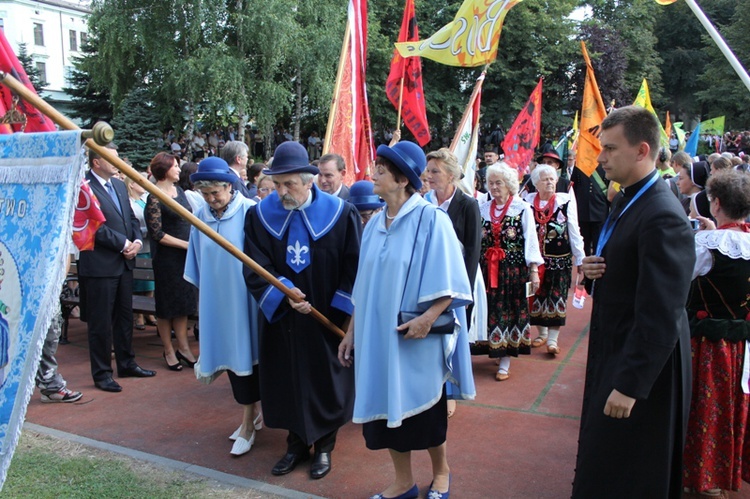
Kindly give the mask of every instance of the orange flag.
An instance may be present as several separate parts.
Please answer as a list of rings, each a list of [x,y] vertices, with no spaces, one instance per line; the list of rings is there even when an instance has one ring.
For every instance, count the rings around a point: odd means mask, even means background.
[[[582,105],[576,164],[578,168],[589,177],[596,169],[598,164],[597,158],[602,149],[599,139],[600,131],[600,126],[607,114],[596,80],[593,68],[584,42],[581,41],[583,55],[587,65]]]
[[[672,125],[671,123],[669,111],[667,111],[666,114],[666,118],[665,125],[664,129],[668,139],[671,137],[671,129]]]

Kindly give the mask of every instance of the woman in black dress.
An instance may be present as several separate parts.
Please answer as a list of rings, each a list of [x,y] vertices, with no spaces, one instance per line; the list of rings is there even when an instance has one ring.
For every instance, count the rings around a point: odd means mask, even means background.
[[[182,369],[181,361],[189,367],[193,367],[196,360],[188,344],[187,335],[188,316],[196,312],[197,304],[197,289],[183,279],[190,228],[190,224],[165,205],[155,195],[148,195],[145,218],[152,243],[151,247],[155,285],[155,303],[158,332],[164,346],[163,356],[169,368],[176,371]],[[183,190],[175,184],[179,181],[180,171],[179,161],[176,156],[161,151],[151,160],[150,169],[159,189],[186,209],[191,211],[190,205]],[[177,340],[177,350],[173,347],[171,339],[172,330]]]

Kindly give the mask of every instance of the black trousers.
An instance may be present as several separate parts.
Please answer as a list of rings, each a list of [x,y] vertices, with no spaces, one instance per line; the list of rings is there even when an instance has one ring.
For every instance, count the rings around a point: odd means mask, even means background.
[[[309,447],[304,440],[294,433],[290,431],[287,437],[287,453],[293,453],[299,455],[305,455],[305,453],[309,453]],[[314,450],[315,454],[323,453],[324,452],[329,453],[334,450],[338,429],[325,435],[316,441],[314,443]]]
[[[81,305],[87,322],[91,370],[94,381],[102,381],[112,376],[111,354],[113,346],[118,372],[136,367],[135,357],[132,345],[133,323],[132,300],[133,276],[132,271],[126,271],[119,277],[91,277],[79,276]]]

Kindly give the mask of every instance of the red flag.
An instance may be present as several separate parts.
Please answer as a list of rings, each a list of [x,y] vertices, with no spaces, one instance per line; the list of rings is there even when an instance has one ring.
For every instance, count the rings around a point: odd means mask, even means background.
[[[0,133],[24,132],[38,132],[55,131],[56,128],[51,120],[33,106],[20,99],[6,85],[0,85],[0,113],[4,114],[10,109],[15,109],[26,116],[26,124],[24,128],[21,124],[6,125],[1,127]],[[33,92],[36,93],[26,73],[7,40],[2,30],[0,30],[0,70],[12,76]]]
[[[528,173],[528,165],[533,157],[535,149],[539,142],[541,127],[542,78],[539,82],[508,132],[502,144],[505,156],[504,161],[518,170],[520,176]]]
[[[421,57],[414,57],[404,58],[394,49],[389,76],[386,82],[386,96],[398,111],[403,83],[403,95],[401,101],[401,115],[407,128],[411,131],[420,146],[425,146],[431,139],[427,120],[422,80]],[[419,37],[413,0],[406,0],[406,4],[400,32],[399,33],[398,42],[418,41]]]
[[[90,190],[85,181],[81,186],[73,223],[73,241],[80,250],[90,250],[94,248],[94,242],[95,234],[99,226],[106,220],[94,195]],[[26,125],[16,124],[0,126],[0,133],[7,134],[17,132],[46,132],[57,131],[53,122],[40,111],[30,104],[20,99],[6,85],[0,85],[0,115],[4,115],[8,109],[15,109],[26,116]],[[20,62],[8,42],[2,30],[0,30],[0,69],[15,78],[30,90],[37,94]]]
[[[324,153],[337,153],[344,158],[346,165],[344,181],[348,186],[355,181],[364,179],[375,156],[366,87],[367,23],[367,0],[350,0],[348,10],[348,20],[338,73],[324,145]]]
[[[95,235],[98,229],[106,220],[102,212],[97,198],[90,188],[87,181],[83,181],[79,193],[78,203],[74,214],[73,229],[73,243],[82,251],[94,249],[95,239]]]

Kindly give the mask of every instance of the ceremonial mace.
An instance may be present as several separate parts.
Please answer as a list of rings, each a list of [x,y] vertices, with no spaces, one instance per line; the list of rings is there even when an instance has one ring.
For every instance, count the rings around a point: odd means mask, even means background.
[[[116,167],[124,174],[151,194],[155,196],[167,206],[231,254],[290,299],[298,303],[303,301],[295,296],[289,288],[235,246],[174,200],[165,194],[133,168],[127,164],[105,147],[114,137],[114,132],[110,125],[103,122],[98,122],[91,131],[85,130],[81,133],[86,140],[85,145]],[[15,92],[61,127],[68,130],[81,130],[75,124],[42,99],[28,89],[12,76],[0,70],[0,82]],[[344,338],[344,332],[314,308],[311,308],[310,315],[340,337]]]

